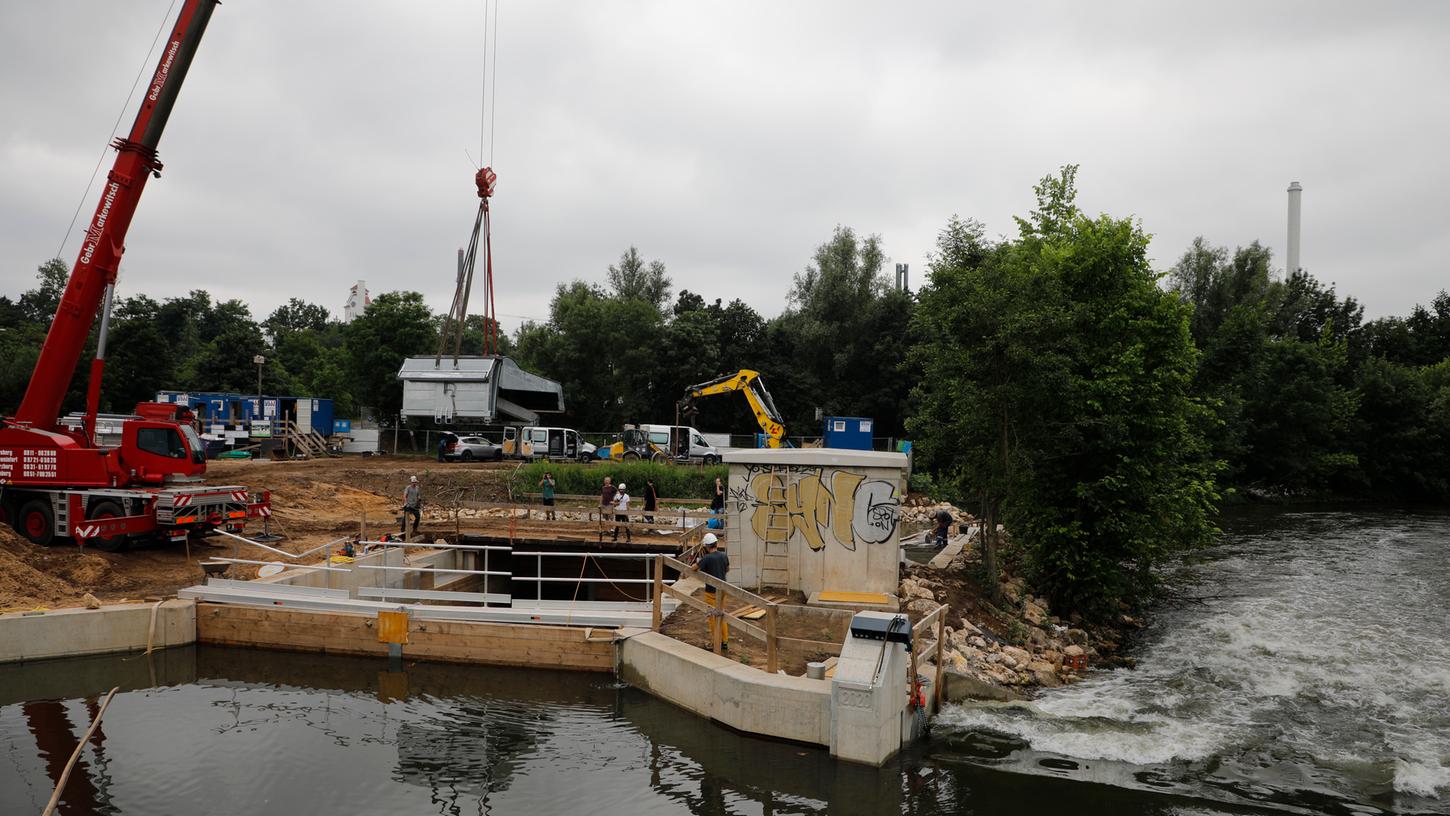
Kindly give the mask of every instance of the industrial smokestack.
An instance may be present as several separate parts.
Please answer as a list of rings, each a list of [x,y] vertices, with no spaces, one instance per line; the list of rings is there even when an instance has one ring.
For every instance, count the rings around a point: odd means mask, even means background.
[[[1288,233],[1287,256],[1287,271],[1291,274],[1300,270],[1301,212],[1301,205],[1302,187],[1298,181],[1293,181],[1287,189],[1288,195]]]

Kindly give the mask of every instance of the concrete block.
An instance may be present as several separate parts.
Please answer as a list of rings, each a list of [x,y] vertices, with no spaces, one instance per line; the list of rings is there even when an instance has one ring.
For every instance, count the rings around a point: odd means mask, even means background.
[[[824,681],[770,674],[654,632],[646,632],[620,642],[620,679],[681,707],[741,731],[820,745],[829,744],[830,712],[830,684]]]
[[[18,613],[0,615],[0,663],[144,650],[147,645],[154,603],[109,605],[93,610],[80,608],[56,610],[37,615]],[[157,610],[153,648],[193,644],[196,639],[195,605],[190,600],[170,600],[162,603]]]

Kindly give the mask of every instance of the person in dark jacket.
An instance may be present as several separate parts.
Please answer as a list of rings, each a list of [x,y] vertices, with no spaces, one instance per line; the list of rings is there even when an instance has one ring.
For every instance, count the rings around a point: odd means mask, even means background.
[[[721,478],[715,477],[710,507],[712,512],[717,513],[723,512],[725,500],[725,488]]]
[[[712,533],[708,533],[701,539],[706,551],[695,565],[695,569],[725,582],[729,567],[729,559],[725,552],[718,548],[718,538]],[[729,628],[726,619],[710,616],[709,623],[712,641],[716,635],[716,626],[720,628],[719,636],[722,650],[728,650]],[[713,610],[717,601],[715,589],[707,584],[704,593],[704,600]]]
[[[647,523],[654,523],[654,517],[653,512],[658,508],[658,492],[655,484],[652,479],[647,479],[643,499],[643,510],[646,512],[644,517]]]
[[[949,532],[953,519],[951,513],[944,508],[937,511],[933,516],[934,526],[933,533],[935,546],[942,547],[946,545]]]

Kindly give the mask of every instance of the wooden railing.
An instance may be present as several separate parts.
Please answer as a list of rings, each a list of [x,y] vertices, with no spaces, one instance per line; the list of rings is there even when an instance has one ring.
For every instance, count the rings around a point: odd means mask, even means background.
[[[944,605],[930,612],[912,627],[912,646],[910,654],[910,680],[913,696],[918,675],[918,660],[925,635],[935,626],[934,662],[936,667],[932,687],[935,709],[940,710],[943,691],[942,685],[946,611],[950,608]]]
[[[663,618],[662,600],[665,593],[692,607],[702,610],[707,616],[721,622],[729,621],[729,625],[763,642],[766,648],[766,671],[773,674],[778,670],[778,641],[782,639],[777,636],[778,607],[777,603],[728,582],[695,570],[693,566],[667,555],[660,555],[655,558],[652,628],[655,632],[660,630]],[[694,574],[714,592],[714,606],[664,583],[664,570],[667,565],[683,574]],[[725,609],[727,595],[766,612],[764,629]],[[722,654],[721,626],[712,626],[711,631],[712,652]]]

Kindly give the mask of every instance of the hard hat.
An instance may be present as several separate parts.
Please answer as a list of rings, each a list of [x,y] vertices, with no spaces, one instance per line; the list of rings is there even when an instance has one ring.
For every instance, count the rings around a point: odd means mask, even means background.
[[[416,483],[419,481],[418,480],[417,476],[411,476],[410,478],[410,482],[412,483]]]
[[[627,487],[625,483],[621,482],[618,486],[618,492],[624,492]]]
[[[702,539],[702,544],[705,546],[715,545],[717,543],[718,539],[716,535],[712,533],[706,533]]]

